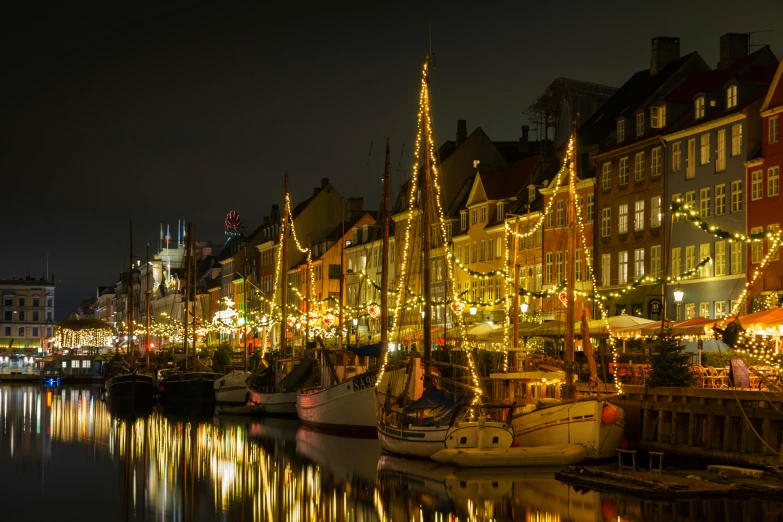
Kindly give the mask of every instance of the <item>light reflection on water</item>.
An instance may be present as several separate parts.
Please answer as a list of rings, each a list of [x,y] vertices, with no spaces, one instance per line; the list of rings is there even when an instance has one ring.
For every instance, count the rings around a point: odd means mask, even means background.
[[[382,456],[376,440],[346,438],[306,430],[294,420],[211,417],[181,417],[160,413],[129,419],[112,416],[94,388],[43,389],[37,386],[0,386],[0,489],[5,495],[4,520],[76,519],[175,521],[393,521],[581,521],[778,520],[782,513],[780,503],[753,501],[700,501],[664,504],[589,491],[578,491],[555,480],[551,470],[459,470],[424,461],[414,461]]]

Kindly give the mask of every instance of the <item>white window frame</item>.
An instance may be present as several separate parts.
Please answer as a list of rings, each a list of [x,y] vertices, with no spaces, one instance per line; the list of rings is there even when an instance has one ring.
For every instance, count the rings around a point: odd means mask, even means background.
[[[628,204],[622,204],[618,206],[618,234],[628,234]]]
[[[637,280],[645,276],[644,264],[644,260],[645,248],[634,249],[634,278]]]
[[[695,245],[687,245],[685,248],[685,271],[686,273],[694,269],[696,264],[696,253],[695,255],[696,250]]]
[[[680,170],[682,165],[682,158],[681,141],[677,141],[672,144],[672,171],[675,172]]]
[[[619,159],[618,183],[620,186],[624,186],[628,184],[629,169],[628,164],[628,157],[624,157]]]
[[[602,237],[610,237],[611,233],[611,207],[606,207],[602,209],[602,216],[601,229]]]
[[[738,100],[738,95],[737,97],[738,92],[737,85],[730,85],[726,91],[726,108],[729,109],[736,107]]]
[[[732,275],[742,274],[742,243],[734,241],[730,243],[731,247],[730,249],[731,259],[731,264],[730,269]]]
[[[644,133],[644,112],[642,112],[636,115],[636,136],[638,137],[643,135]]]
[[[666,124],[666,105],[661,105],[659,106],[654,106],[650,108],[651,116],[651,128],[663,128]]]
[[[651,204],[650,208],[651,216],[651,228],[656,228],[661,226],[662,220],[662,213],[661,208],[662,200],[662,196],[655,196],[651,198]]]
[[[776,166],[768,168],[767,173],[767,197],[774,197],[778,196],[780,191],[779,166]]]
[[[743,123],[738,123],[731,126],[731,156],[736,156],[741,154],[742,149],[742,145]]]
[[[715,213],[716,217],[717,216],[725,214],[726,210],[726,206],[725,202],[726,198],[726,184],[715,185],[716,192]]]
[[[733,213],[742,211],[742,180],[736,180],[731,182],[731,212]]]
[[[699,316],[705,318],[710,318],[710,302],[700,302],[699,305]]]
[[[699,263],[708,257],[712,260],[711,249],[711,243],[703,243],[699,245]],[[706,277],[711,277],[711,263],[708,262],[699,268],[699,277],[705,278]]]
[[[763,170],[751,171],[751,200],[755,201],[762,199],[764,195],[763,182]]]
[[[691,179],[695,178],[696,158],[696,139],[692,138],[687,141],[686,171],[685,179]]]
[[[703,118],[705,114],[705,99],[702,95],[694,100],[694,118],[697,119]]]
[[[715,241],[715,252],[714,271],[716,277],[725,276],[726,274],[726,241]]]
[[[661,256],[662,249],[661,245],[652,245],[651,248],[651,253],[650,260],[651,262],[650,275],[655,278],[661,277],[662,273]]]
[[[720,319],[726,317],[726,301],[714,301],[714,319]]]
[[[700,218],[706,218],[710,217],[711,203],[711,199],[710,195],[711,187],[704,187],[700,189],[699,210],[699,214]]]
[[[611,162],[604,162],[602,168],[602,188],[605,192],[611,190]]]
[[[553,274],[553,255],[551,252],[547,252],[545,256],[546,270],[545,269],[546,284],[552,284]]]
[[[618,253],[618,284],[626,284],[628,281],[628,251],[622,251]]]
[[[480,222],[486,222],[487,214],[487,208],[486,206],[482,206],[480,209]]]
[[[642,182],[644,179],[644,174],[645,152],[643,151],[635,153],[634,176],[635,182]]]
[[[656,178],[662,174],[662,147],[654,147],[651,152],[651,177]]]
[[[616,132],[617,138],[617,142],[621,144],[624,140],[625,134],[625,120],[623,119],[619,119],[621,120],[617,120]]]
[[[763,257],[763,253],[764,247],[763,241],[751,241],[751,264],[756,264],[760,263]],[[749,230],[751,234],[756,234],[760,233],[764,231],[764,226],[760,227],[753,227]]]
[[[634,227],[634,231],[640,231],[644,230],[645,226],[645,216],[644,218],[645,210],[645,202],[644,199],[635,201]]]
[[[707,165],[710,161],[710,144],[711,140],[709,131],[699,136],[699,144],[700,148],[699,155],[699,165]]]
[[[601,273],[602,275],[601,280],[602,286],[610,286],[611,282],[611,253],[601,254]]]
[[[595,209],[595,196],[592,194],[588,194],[587,196],[586,223],[591,223],[594,221]]]
[[[719,129],[717,132],[717,146],[715,168],[716,172],[720,172],[725,171],[726,167],[726,129]]]
[[[769,118],[768,127],[768,144],[778,143],[779,139],[779,117],[776,115]]]
[[[556,203],[556,218],[555,227],[562,227],[564,224],[564,201],[559,199]]]

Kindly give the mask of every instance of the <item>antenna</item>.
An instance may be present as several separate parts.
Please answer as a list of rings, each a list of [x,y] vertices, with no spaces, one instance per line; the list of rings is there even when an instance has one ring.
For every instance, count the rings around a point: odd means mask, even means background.
[[[435,67],[434,64],[434,54],[432,50],[432,33],[431,22],[428,22],[428,58],[433,68]]]
[[[753,34],[775,32],[775,30],[773,29],[769,29],[767,30],[763,30],[753,31],[748,33],[749,37],[748,42],[748,51],[750,55],[750,53],[752,48],[757,47],[761,47],[766,44],[756,44],[752,43],[751,38]]]
[[[46,271],[45,280],[47,280],[50,278],[48,277],[49,271],[49,261],[48,250],[46,253]]]

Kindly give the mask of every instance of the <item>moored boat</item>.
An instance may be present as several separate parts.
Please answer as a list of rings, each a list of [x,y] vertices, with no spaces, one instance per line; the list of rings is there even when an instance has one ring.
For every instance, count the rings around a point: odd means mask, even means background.
[[[160,370],[158,374],[158,380],[157,384],[161,403],[186,403],[209,404],[215,402],[214,383],[220,376],[220,374],[208,371],[178,370]]]
[[[441,464],[451,464],[463,467],[528,467],[551,466],[566,466],[576,464],[584,460],[587,454],[587,450],[584,446],[577,444],[558,444],[553,445],[534,447],[495,448],[490,449],[482,448],[443,449],[432,455],[432,459]]]
[[[352,434],[374,436],[377,422],[376,411],[375,385],[377,377],[377,372],[369,372],[351,378],[334,386],[324,388],[320,387],[301,390],[296,396],[295,401],[297,414],[304,424],[323,429],[329,429],[339,431],[348,431]]]
[[[234,370],[214,381],[214,389],[215,399],[218,405],[242,405],[247,403],[250,399],[250,387],[248,381],[253,373],[245,370]]]
[[[153,375],[135,370],[134,372],[115,375],[107,380],[105,384],[105,396],[107,400],[114,404],[121,404],[125,406],[132,406],[137,405],[141,407],[151,406],[154,401],[156,390]]]

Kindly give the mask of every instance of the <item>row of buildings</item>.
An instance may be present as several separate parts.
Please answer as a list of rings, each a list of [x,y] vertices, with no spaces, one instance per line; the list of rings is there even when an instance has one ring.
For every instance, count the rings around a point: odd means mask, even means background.
[[[40,279],[29,275],[25,277],[0,280],[0,289],[2,312],[0,319],[0,352],[40,352],[48,347],[54,332],[55,281],[53,276],[50,278],[43,274]]]
[[[751,52],[749,35],[732,33],[719,38],[719,63],[711,67],[697,52],[681,55],[679,38],[657,37],[651,41],[649,67],[634,73],[618,88],[559,77],[529,108],[530,123],[516,140],[494,141],[478,126],[470,132],[464,119],[457,123],[456,136],[438,147],[443,211],[447,221],[448,243],[433,249],[430,267],[422,267],[417,256],[404,269],[413,282],[423,270],[429,270],[433,284],[433,322],[446,338],[454,323],[450,301],[456,293],[472,306],[461,313],[475,321],[502,322],[510,311],[503,299],[511,292],[501,270],[517,275],[527,318],[563,319],[564,301],[574,298],[580,308],[595,316],[594,293],[613,296],[604,301],[610,315],[629,314],[659,320],[666,309],[669,318],[720,317],[731,313],[748,281],[750,297],[741,312],[780,306],[783,293],[783,266],[773,240],[746,243],[718,233],[777,232],[782,213],[779,174],[783,153],[778,122],[783,110],[783,65],[766,45]],[[304,341],[305,310],[327,313],[340,298],[351,311],[350,334],[369,341],[378,329],[378,317],[366,313],[368,305],[380,303],[379,286],[382,268],[380,212],[365,209],[362,198],[344,196],[325,178],[307,199],[289,207],[293,225],[285,267],[280,266],[281,223],[285,207],[273,205],[262,224],[247,234],[227,223],[227,243],[220,249],[198,242],[197,316],[206,322],[230,316],[238,328],[221,323],[220,338],[238,345],[280,342],[261,325],[275,315],[285,271],[290,309],[301,311],[286,329],[296,344]],[[181,302],[186,254],[183,233],[172,248],[161,230],[161,247],[151,263],[135,270],[137,303],[143,302],[147,278],[152,278],[151,312],[156,323],[183,319]],[[390,281],[398,281],[408,215],[407,180],[391,210],[392,225],[388,267]],[[116,324],[124,319],[124,280],[98,294],[94,314]],[[574,121],[576,125],[576,179],[562,169]],[[575,267],[577,296],[559,295],[571,262]],[[420,310],[408,306],[400,320],[412,339]],[[671,201],[686,203],[697,212],[690,220],[672,217]],[[675,304],[671,284],[666,296],[658,279],[672,277],[684,298]],[[573,180],[578,217],[569,212],[569,185]],[[568,254],[568,239],[576,235],[577,246],[573,261]],[[694,227],[693,220],[707,222],[711,232]],[[771,261],[758,276],[756,272],[766,255]],[[413,242],[421,241],[421,231],[414,224]],[[229,306],[235,314],[221,315]]]

